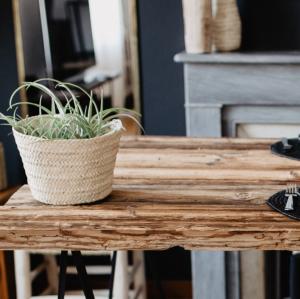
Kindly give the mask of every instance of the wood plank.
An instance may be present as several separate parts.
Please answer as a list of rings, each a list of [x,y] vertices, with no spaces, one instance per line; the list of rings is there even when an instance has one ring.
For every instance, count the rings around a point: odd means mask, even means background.
[[[233,186],[221,185],[164,185],[160,185],[148,185],[134,186],[116,185],[112,194],[112,201],[117,202],[130,203],[141,202],[161,203],[192,204],[222,204],[224,205],[248,203],[255,204],[264,204],[267,198],[272,194],[286,187],[284,185],[269,185],[264,189],[257,189],[257,186],[249,185]]]
[[[117,168],[115,171],[115,176],[116,180],[126,180],[135,179],[148,181],[150,183],[155,181],[174,180],[180,181],[189,180],[195,184],[196,184],[200,181],[204,182],[210,180],[212,184],[214,182],[220,182],[224,184],[245,183],[249,183],[261,185],[264,184],[275,184],[287,182],[300,182],[300,170],[272,170],[238,169],[221,169],[217,170],[207,169],[182,169],[150,168],[146,171],[142,168],[130,169],[132,168]]]
[[[162,149],[171,148],[194,149],[243,149],[247,150],[254,149],[269,149],[270,145],[277,140],[271,139],[257,139],[245,138],[247,139],[239,138],[212,138],[180,137],[156,136],[125,136],[121,138],[121,148],[151,148]]]
[[[124,167],[131,168],[179,168],[183,169],[187,168],[200,169],[206,168],[213,169],[241,169],[241,167],[249,169],[268,169],[272,170],[287,169],[300,169],[300,163],[295,162],[295,160],[285,159],[281,157],[270,154],[268,150],[247,150],[219,149],[215,150],[209,149],[192,149],[188,150],[180,149],[159,149],[161,150],[147,148],[142,151],[139,149],[120,149],[117,161],[117,167],[120,168]]]
[[[93,205],[67,207],[47,206],[34,201],[27,186],[25,186],[15,195],[13,199],[0,209],[0,246],[7,249],[18,248],[54,248],[109,249],[164,249],[174,246],[181,246],[187,249],[222,249],[226,250],[239,249],[295,249],[300,247],[300,223],[289,219],[270,210],[268,206],[262,204],[253,206],[252,204],[229,205],[188,203],[163,203],[140,202],[128,203],[114,202],[114,192],[106,202]]]

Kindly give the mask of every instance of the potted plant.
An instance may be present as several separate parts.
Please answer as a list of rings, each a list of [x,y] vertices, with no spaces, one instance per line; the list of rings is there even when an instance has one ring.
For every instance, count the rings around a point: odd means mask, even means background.
[[[124,116],[132,118],[137,122],[136,118],[131,115],[133,111],[123,108],[115,108],[103,109],[103,98],[102,94],[99,108],[92,95],[80,87],[69,83],[65,83],[52,79],[41,79],[33,82],[26,82],[14,91],[9,102],[9,109],[14,109],[13,116],[0,115],[0,119],[5,121],[11,126],[16,143],[21,156],[30,189],[34,198],[43,203],[57,205],[69,205],[93,202],[105,198],[112,190],[113,172],[122,129],[122,121],[117,117]],[[17,109],[22,102],[12,103],[14,96],[23,88],[35,88],[51,98],[51,108],[47,108],[43,103],[42,97],[38,103],[31,102],[25,103],[38,107],[39,112],[37,116],[21,118],[17,113]],[[42,82],[50,80],[63,95],[65,99],[63,104],[56,94]],[[76,91],[84,94],[89,100],[85,110],[81,105],[76,95]]]

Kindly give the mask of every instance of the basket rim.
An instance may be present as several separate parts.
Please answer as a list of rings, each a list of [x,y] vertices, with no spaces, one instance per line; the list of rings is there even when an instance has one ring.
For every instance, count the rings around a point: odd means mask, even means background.
[[[116,119],[111,121],[111,123],[114,121],[118,121],[118,125],[113,129],[112,129],[108,132],[102,135],[97,136],[90,138],[85,138],[79,139],[81,138],[65,139],[45,139],[43,138],[30,135],[24,134],[18,131],[14,128],[12,126],[13,135],[16,136],[16,135],[33,141],[40,142],[62,143],[79,142],[89,142],[94,141],[98,139],[107,138],[107,137],[119,134],[123,127],[122,125],[122,121],[120,119]],[[34,118],[37,116],[33,116],[29,118]]]

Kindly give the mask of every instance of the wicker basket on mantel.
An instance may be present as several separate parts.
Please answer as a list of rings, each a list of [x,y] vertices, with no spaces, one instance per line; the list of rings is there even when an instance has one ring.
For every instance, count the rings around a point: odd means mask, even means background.
[[[215,50],[225,52],[235,50],[239,48],[241,43],[241,22],[237,5],[236,0],[212,0],[213,6],[213,42]]]
[[[88,139],[72,139],[66,140],[60,139],[52,140],[48,140],[37,137],[30,136],[20,133],[13,129],[14,137],[21,156],[28,181],[33,197],[39,201],[47,204],[60,205],[72,205],[93,202],[104,198],[111,193],[112,189],[113,172],[121,134],[122,125],[121,121],[115,120],[110,132],[104,135]]]

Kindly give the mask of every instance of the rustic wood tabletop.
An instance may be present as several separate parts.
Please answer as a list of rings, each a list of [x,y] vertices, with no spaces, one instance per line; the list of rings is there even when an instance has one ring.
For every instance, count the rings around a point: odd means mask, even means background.
[[[300,221],[292,220],[272,210],[264,203],[272,194],[284,188],[287,182],[300,182],[300,163],[272,155],[269,149],[270,145],[274,140],[246,139],[205,139],[181,137],[153,137],[133,136],[122,139],[116,165],[113,192],[107,199],[93,204],[78,206],[50,206],[42,204],[33,199],[27,185],[21,187],[0,209],[0,249],[14,249],[29,248],[33,249],[114,250],[129,249],[156,250],[179,246],[189,249],[232,250],[254,249],[273,250],[300,250]]]

